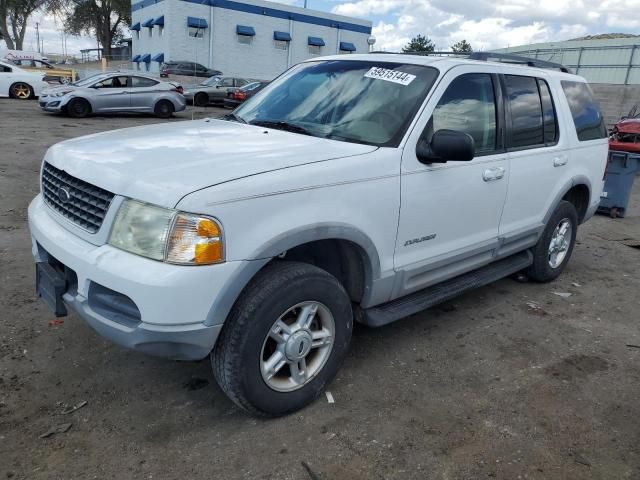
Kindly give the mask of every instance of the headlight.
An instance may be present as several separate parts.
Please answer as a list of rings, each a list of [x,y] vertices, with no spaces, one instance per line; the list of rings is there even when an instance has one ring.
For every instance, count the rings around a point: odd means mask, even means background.
[[[60,97],[65,95],[72,92],[70,91],[72,90],[65,90],[67,91],[62,91],[55,94],[56,97]]]
[[[205,265],[224,262],[222,230],[219,224],[213,219],[209,217],[180,212],[155,206],[132,200],[126,200],[119,209],[109,239],[109,244],[120,249],[156,260],[185,265]]]

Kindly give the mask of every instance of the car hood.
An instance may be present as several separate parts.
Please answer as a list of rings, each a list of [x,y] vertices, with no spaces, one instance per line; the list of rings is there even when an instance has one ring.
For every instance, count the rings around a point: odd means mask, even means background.
[[[207,187],[266,172],[349,156],[359,155],[374,151],[378,147],[336,141],[233,122],[208,120],[176,122],[105,132],[65,141],[51,147],[45,157],[46,162],[76,177],[117,194],[147,202],[172,208],[187,194]]]

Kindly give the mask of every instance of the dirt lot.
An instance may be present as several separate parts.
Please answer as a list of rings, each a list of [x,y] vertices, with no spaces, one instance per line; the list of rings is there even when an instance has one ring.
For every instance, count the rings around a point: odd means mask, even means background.
[[[523,284],[507,279],[467,294],[450,303],[380,329],[356,328],[350,356],[330,390],[336,402],[330,405],[324,396],[301,413],[270,421],[250,419],[227,400],[213,380],[208,362],[171,362],[128,351],[104,341],[76,316],[65,317],[63,325],[49,325],[54,316],[34,296],[34,269],[26,220],[27,205],[38,190],[38,167],[47,147],[60,140],[84,134],[159,121],[148,117],[101,117],[78,120],[41,114],[36,103],[0,100],[0,367],[0,478],[58,479],[199,478],[232,479],[549,479],[640,479],[640,336],[639,332],[640,250],[622,244],[623,238],[640,238],[640,180],[636,184],[632,210],[626,219],[613,220],[600,215],[581,228],[577,248],[565,274],[552,285]],[[70,422],[70,430],[40,439],[51,427]],[[74,413],[61,414],[66,408],[88,402]],[[171,121],[191,119],[191,109]],[[220,114],[211,107],[197,116]],[[551,292],[572,293],[566,299]]]

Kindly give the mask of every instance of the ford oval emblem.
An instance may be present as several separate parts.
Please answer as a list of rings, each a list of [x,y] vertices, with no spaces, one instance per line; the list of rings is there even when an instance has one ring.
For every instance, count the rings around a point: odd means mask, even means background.
[[[57,191],[57,195],[59,200],[64,204],[70,201],[71,197],[71,195],[68,189],[64,187],[60,187]]]

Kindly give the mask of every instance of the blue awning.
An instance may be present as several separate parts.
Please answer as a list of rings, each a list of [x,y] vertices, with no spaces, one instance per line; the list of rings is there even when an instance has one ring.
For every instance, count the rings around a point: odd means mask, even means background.
[[[160,53],[156,55],[152,58],[152,61],[156,62],[160,62],[160,63],[164,62],[164,53]]]
[[[325,43],[323,39],[319,37],[313,37],[309,36],[308,39],[308,45],[313,46],[318,46],[320,47],[325,46]]]
[[[352,52],[356,51],[356,48],[354,44],[349,42],[340,42],[340,50],[343,51],[347,51]]]
[[[143,54],[145,55],[141,55],[140,61],[146,63],[150,63],[151,59],[151,55],[149,54]]]
[[[287,41],[287,42],[291,41],[291,36],[288,32],[274,31],[274,40],[281,41]]]
[[[206,20],[201,18],[191,17],[187,17],[187,23],[189,27],[198,28],[208,28],[208,25]]]
[[[255,36],[255,32],[254,28],[250,26],[238,25],[237,24],[236,32],[238,35],[249,36]]]
[[[154,20],[155,19],[151,18],[142,23],[142,27],[151,28],[153,28],[154,24]]]
[[[134,63],[136,63],[140,62],[141,55],[136,55],[132,58],[132,62]]]
[[[154,25],[163,26],[164,26],[164,15],[162,15],[154,20]]]
[[[130,30],[135,31],[140,31],[141,27],[140,22],[138,22],[130,26]]]

